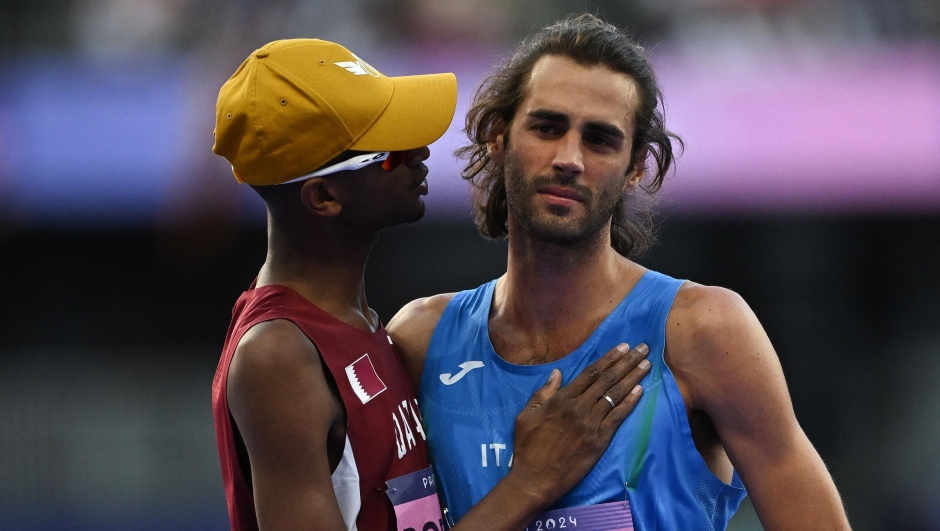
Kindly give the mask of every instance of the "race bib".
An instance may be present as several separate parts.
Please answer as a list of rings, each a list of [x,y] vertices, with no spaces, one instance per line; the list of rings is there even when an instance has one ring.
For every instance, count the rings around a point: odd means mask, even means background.
[[[397,519],[397,531],[445,531],[444,522],[441,512],[433,469],[429,467],[425,469],[392,479],[386,482],[387,488],[386,493],[393,504]]]
[[[541,514],[526,527],[526,531],[555,531],[560,529],[584,531],[634,531],[629,502],[625,500],[610,503],[553,510]]]

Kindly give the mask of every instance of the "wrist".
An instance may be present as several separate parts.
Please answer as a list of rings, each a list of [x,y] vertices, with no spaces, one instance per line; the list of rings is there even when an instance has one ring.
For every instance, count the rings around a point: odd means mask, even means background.
[[[498,485],[503,487],[507,493],[517,500],[517,504],[530,510],[533,517],[548,508],[556,499],[552,497],[551,489],[542,483],[534,479],[517,468],[513,468]]]
[[[524,473],[515,472],[511,469],[509,474],[499,481],[492,490],[463,516],[452,531],[512,531],[524,528],[549,506],[552,500],[547,500],[542,490],[527,480]]]

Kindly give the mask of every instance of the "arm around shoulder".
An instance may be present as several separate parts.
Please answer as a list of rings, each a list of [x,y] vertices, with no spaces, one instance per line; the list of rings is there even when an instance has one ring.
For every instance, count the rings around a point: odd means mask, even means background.
[[[448,293],[414,300],[402,308],[389,322],[386,329],[402,359],[416,395],[419,391],[425,357],[434,331],[444,311],[456,293]]]
[[[757,317],[740,296],[723,288],[686,284],[678,293],[667,323],[668,361],[692,409],[703,411],[709,416],[731,461],[747,488],[763,526],[768,530],[811,529],[848,529],[849,525],[838,493],[825,465],[797,422],[779,360]]]

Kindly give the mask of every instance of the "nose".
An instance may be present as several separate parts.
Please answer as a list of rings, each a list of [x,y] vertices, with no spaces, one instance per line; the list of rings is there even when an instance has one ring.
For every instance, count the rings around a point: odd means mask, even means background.
[[[405,164],[409,167],[413,167],[428,159],[430,155],[430,151],[428,146],[425,146],[410,150],[407,154]]]
[[[567,132],[556,144],[556,151],[552,164],[555,172],[567,177],[576,177],[582,173],[584,169],[583,164],[583,154],[580,133],[572,129]]]

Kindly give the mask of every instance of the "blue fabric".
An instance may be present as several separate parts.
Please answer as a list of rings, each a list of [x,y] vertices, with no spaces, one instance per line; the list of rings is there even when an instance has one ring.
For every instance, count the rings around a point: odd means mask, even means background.
[[[528,366],[510,364],[497,355],[490,340],[487,323],[496,280],[477,288],[457,294],[446,308],[432,336],[425,362],[420,397],[430,454],[446,505],[457,521],[507,474],[511,465],[515,417],[556,367],[562,372],[564,385],[618,343],[648,344],[651,370],[641,383],[645,394],[616,434],[610,446],[590,474],[554,506],[558,508],[591,505],[629,499],[636,530],[723,530],[746,494],[736,472],[731,485],[726,485],[711,473],[693,444],[684,403],[672,374],[663,359],[666,318],[682,281],[649,271],[582,345],[565,357],[552,363]],[[458,366],[469,361],[483,362],[483,366],[464,369]],[[449,374],[450,386],[442,382],[442,374]]]

